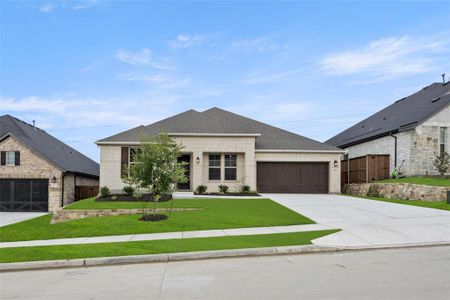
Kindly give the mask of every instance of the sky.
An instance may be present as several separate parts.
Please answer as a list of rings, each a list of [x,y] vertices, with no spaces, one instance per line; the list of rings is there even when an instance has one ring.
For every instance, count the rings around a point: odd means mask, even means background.
[[[393,102],[434,82],[442,82],[441,73],[450,74],[450,1],[349,2],[343,1],[309,2],[293,1],[271,2],[165,1],[4,1],[0,2],[0,115],[10,114],[29,123],[35,120],[36,125],[98,162],[100,153],[95,141],[140,125],[146,125],[189,109],[202,111],[212,107],[219,107],[320,141],[324,141]]]

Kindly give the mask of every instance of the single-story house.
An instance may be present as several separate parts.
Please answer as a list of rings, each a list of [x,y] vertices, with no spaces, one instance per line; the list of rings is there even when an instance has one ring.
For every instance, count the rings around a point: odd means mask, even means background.
[[[98,194],[99,164],[44,131],[35,126],[8,115],[1,115],[0,120],[0,211],[54,211],[68,204],[81,197]]]
[[[100,140],[96,142],[100,149],[100,186],[108,186],[113,193],[120,193],[125,184],[122,180],[129,165],[133,163],[133,155],[139,147],[142,137],[156,135],[160,133],[167,133],[178,143],[184,147],[180,160],[187,162],[186,174],[190,182],[178,185],[178,190],[193,191],[200,185],[206,185],[211,192],[216,192],[220,184],[227,184],[231,190],[237,191],[243,185],[248,185],[254,190],[267,193],[340,193],[340,157],[343,151],[333,146],[323,143],[217,108],[212,108],[202,112],[190,110],[149,125],[137,127]]]
[[[438,175],[432,161],[441,153],[450,151],[450,138],[449,134],[450,120],[450,82],[444,83],[434,83],[407,97],[403,98],[326,141],[327,143],[346,150],[351,158],[376,154],[386,154],[390,156],[390,173],[396,168],[405,176],[420,175]]]

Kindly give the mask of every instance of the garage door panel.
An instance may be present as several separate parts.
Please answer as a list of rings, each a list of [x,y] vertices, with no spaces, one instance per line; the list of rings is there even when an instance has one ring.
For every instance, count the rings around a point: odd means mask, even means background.
[[[328,163],[289,162],[257,162],[257,188],[259,192],[272,193],[328,193]]]
[[[0,211],[48,211],[48,179],[0,179]]]

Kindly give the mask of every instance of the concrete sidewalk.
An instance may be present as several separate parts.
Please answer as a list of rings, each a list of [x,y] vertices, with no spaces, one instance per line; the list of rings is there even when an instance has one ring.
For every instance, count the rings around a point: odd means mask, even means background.
[[[233,229],[215,230],[190,231],[142,234],[122,235],[110,236],[88,237],[57,239],[43,240],[37,240],[10,242],[6,242],[0,243],[0,248],[23,247],[43,246],[62,245],[88,244],[101,243],[121,242],[140,241],[175,239],[194,238],[231,236],[248,235],[269,234],[280,233],[299,232],[335,229],[333,228],[318,224],[308,224],[304,225],[296,225],[282,226],[264,227],[242,228]]]

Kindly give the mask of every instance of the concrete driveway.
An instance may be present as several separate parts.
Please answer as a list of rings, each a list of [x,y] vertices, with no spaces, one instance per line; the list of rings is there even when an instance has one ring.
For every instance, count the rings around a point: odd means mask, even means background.
[[[41,216],[42,216],[49,213],[33,212],[0,212],[0,227],[16,223],[23,221]]]
[[[270,198],[283,205],[314,220],[319,224],[334,228],[341,228],[341,232],[314,240],[314,244],[322,246],[353,247],[361,247],[386,245],[397,245],[439,243],[450,243],[450,211],[439,210],[358,198],[338,195],[282,194],[264,194],[263,196]]]

